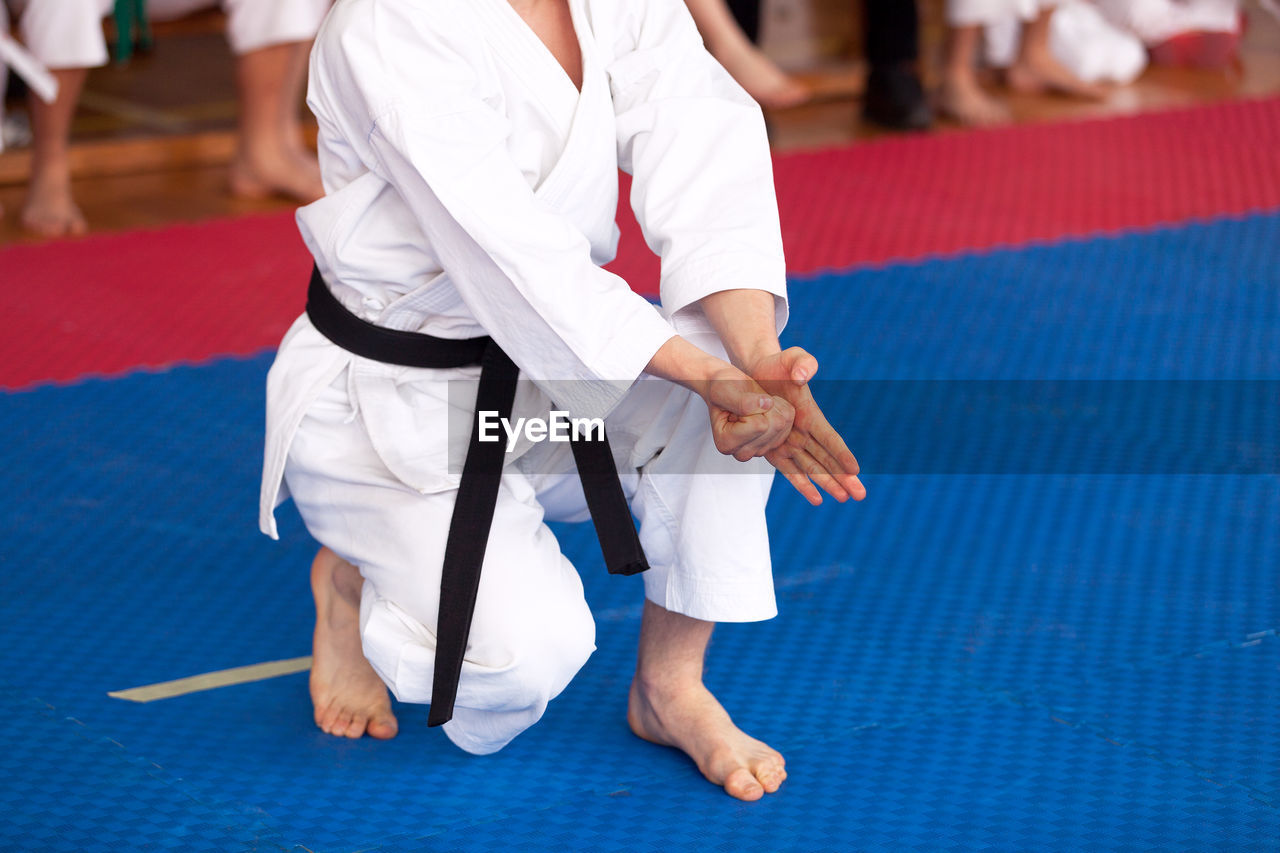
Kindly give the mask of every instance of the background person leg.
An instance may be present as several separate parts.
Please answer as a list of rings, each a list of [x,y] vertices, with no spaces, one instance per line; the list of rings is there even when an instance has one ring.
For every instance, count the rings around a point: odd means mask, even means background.
[[[59,84],[58,94],[53,103],[45,103],[33,94],[29,98],[32,132],[31,173],[21,219],[25,228],[44,237],[53,237],[84,234],[87,230],[87,223],[71,194],[70,159],[70,131],[78,100],[87,75],[87,68],[66,68],[51,71]]]
[[[291,42],[259,48],[239,55],[235,61],[239,103],[239,136],[237,153],[231,167],[231,189],[237,195],[256,198],[279,193],[307,204],[324,195],[318,167],[313,156],[302,147],[297,110],[309,42]]]

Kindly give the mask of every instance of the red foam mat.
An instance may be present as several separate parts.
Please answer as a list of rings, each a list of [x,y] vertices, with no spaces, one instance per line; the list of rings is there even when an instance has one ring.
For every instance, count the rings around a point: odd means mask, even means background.
[[[310,259],[290,214],[274,214],[91,237],[82,240],[15,246],[0,251],[0,387],[14,388],[45,380],[70,380],[86,374],[111,374],[142,366],[156,366],[226,354],[247,354],[277,343],[304,302]]]
[[[797,273],[1149,226],[1280,207],[1280,99],[1229,103],[1119,119],[891,139],[845,148],[777,157],[775,171],[790,271]],[[278,214],[0,249],[0,387],[8,388],[230,354],[246,354],[275,345],[302,305],[309,260],[289,214]],[[625,214],[623,247],[612,267],[645,293],[655,290],[658,265],[635,234],[635,222]]]
[[[1152,226],[1280,208],[1280,98],[1229,103],[1124,118],[884,139],[850,147],[775,157],[775,177],[789,271],[795,274]],[[616,264],[644,272],[643,281],[657,278],[657,264],[641,243],[623,243]]]

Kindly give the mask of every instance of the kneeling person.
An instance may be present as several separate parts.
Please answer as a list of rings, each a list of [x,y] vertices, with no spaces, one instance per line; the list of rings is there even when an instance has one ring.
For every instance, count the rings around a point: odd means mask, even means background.
[[[706,53],[680,0],[471,0],[434,3],[429,14],[411,0],[346,0],[326,19],[313,51],[309,100],[319,122],[320,160],[327,196],[299,212],[300,228],[317,264],[308,309],[286,336],[270,375],[261,525],[274,536],[273,508],[287,493],[323,548],[312,567],[317,619],[312,687],[317,723],[334,735],[390,737],[396,730],[383,682],[403,701],[428,703],[452,742],[473,753],[494,752],[536,721],[594,650],[594,627],[576,571],[563,556],[545,521],[594,517],[610,570],[644,571],[645,610],[628,718],[638,736],[685,750],[709,779],[744,800],[775,790],[786,775],[780,754],[739,730],[702,683],[702,661],[714,622],[764,620],[776,614],[763,509],[775,468],[815,503],[818,484],[838,499],[864,496],[854,459],[808,393],[817,361],[777,342],[787,314],[783,258],[768,146],[759,109]],[[662,257],[661,308],[655,308],[601,266],[614,254],[618,165],[634,175],[631,203],[648,242]],[[479,441],[479,415],[546,419],[554,409],[606,423],[607,449],[517,437],[510,447]]]

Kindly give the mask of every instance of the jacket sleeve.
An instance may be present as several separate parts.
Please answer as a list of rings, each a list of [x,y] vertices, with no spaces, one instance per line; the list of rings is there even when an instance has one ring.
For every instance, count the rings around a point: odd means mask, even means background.
[[[787,319],[785,266],[768,141],[760,108],[706,51],[682,0],[648,0],[629,5],[632,11],[617,22],[613,60],[608,68],[615,106],[620,165],[634,176],[630,202],[651,250],[661,257],[661,301],[665,315],[679,320],[677,328],[706,327],[696,301],[711,293],[739,288],[764,290],[775,295],[776,328],[780,332]]]

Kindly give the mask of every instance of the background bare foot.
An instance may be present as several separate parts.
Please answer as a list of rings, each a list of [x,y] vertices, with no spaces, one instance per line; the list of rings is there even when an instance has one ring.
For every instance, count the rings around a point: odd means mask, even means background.
[[[986,93],[976,81],[962,80],[946,80],[938,91],[937,107],[939,112],[966,126],[988,126],[1006,123],[1011,120],[1010,113],[1002,103]]]
[[[63,180],[33,176],[29,185],[27,198],[21,213],[21,221],[24,229],[47,238],[81,235],[87,232],[88,228],[85,218],[72,197],[69,175]]]
[[[234,195],[246,198],[261,198],[275,195],[288,197],[302,204],[308,204],[324,195],[318,166],[312,156],[286,150],[268,152],[238,153],[230,168],[230,188]]]
[[[1006,72],[1007,83],[1013,91],[1030,94],[1050,92],[1091,100],[1105,100],[1109,91],[1104,85],[1088,83],[1080,79],[1046,51],[1034,51],[1020,57]]]

